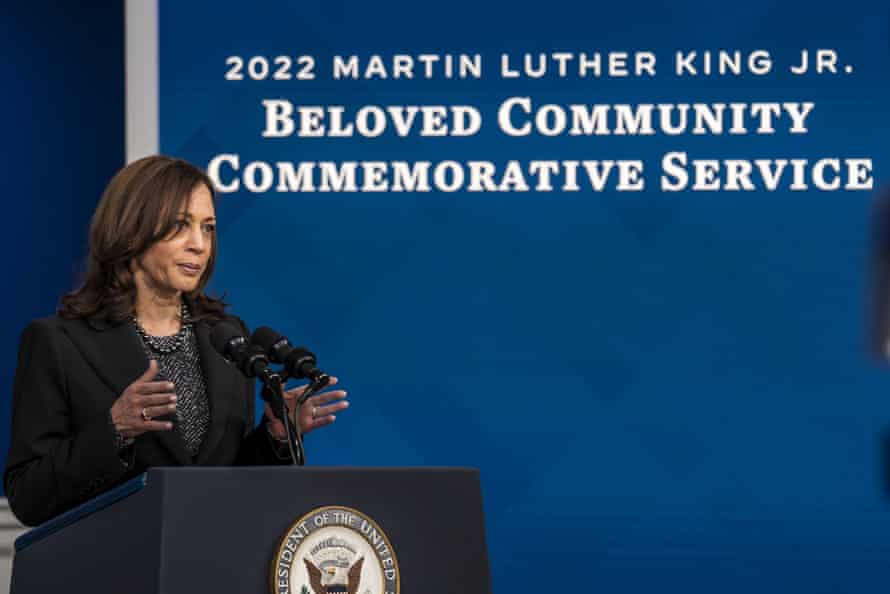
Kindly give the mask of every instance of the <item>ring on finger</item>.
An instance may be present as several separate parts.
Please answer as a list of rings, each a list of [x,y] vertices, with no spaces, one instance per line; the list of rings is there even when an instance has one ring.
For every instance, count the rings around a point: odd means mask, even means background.
[[[311,415],[312,419],[316,419],[317,417],[318,406],[313,406],[311,411]]]
[[[150,417],[146,408],[142,408],[141,414],[143,421],[147,422],[151,421],[151,417]]]

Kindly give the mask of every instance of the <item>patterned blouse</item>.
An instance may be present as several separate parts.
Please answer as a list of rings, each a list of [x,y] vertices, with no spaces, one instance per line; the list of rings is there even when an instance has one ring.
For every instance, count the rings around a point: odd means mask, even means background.
[[[206,385],[201,365],[196,336],[191,323],[186,321],[178,333],[170,336],[150,336],[136,323],[137,331],[142,341],[145,352],[148,357],[157,360],[159,372],[154,381],[169,381],[173,383],[177,401],[175,428],[180,434],[192,456],[196,456],[208,432],[210,412]]]

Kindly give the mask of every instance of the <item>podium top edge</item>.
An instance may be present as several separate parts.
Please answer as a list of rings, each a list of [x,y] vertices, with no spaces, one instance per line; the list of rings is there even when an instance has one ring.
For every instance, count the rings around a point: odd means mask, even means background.
[[[294,472],[341,473],[396,472],[429,473],[466,473],[479,474],[479,469],[472,467],[420,466],[386,467],[342,466],[259,466],[225,467],[173,466],[169,467],[154,467],[148,470],[148,475],[160,473],[246,473],[269,472]]]
[[[14,543],[14,552],[20,552],[29,546],[75,523],[83,518],[99,511],[141,490],[147,483],[147,476],[143,474],[122,484],[31,529],[17,538]]]
[[[292,472],[319,474],[333,474],[350,475],[383,473],[440,474],[458,474],[479,476],[479,469],[470,467],[420,466],[408,467],[307,466],[264,466],[218,467],[179,466],[181,467],[153,467],[143,474],[30,530],[17,538],[14,544],[15,551],[18,552],[91,514],[95,513],[135,493],[152,482],[153,477],[203,474],[258,474],[269,473],[282,474]]]

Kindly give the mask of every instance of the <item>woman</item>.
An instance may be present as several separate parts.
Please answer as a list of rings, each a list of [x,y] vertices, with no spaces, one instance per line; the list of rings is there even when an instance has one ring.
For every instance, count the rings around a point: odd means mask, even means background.
[[[144,471],[150,466],[199,465],[281,464],[288,463],[284,426],[266,406],[265,422],[254,428],[254,384],[213,350],[208,337],[215,322],[234,321],[247,333],[241,321],[224,313],[225,303],[203,293],[212,273],[217,253],[212,183],[200,170],[183,161],[154,155],[135,162],[121,170],[107,186],[91,222],[88,267],[82,287],[63,297],[58,315],[31,322],[22,335],[14,386],[11,444],[4,475],[5,490],[13,513],[25,524],[36,525]],[[336,389],[309,398],[296,414],[303,434],[334,421],[336,412],[346,409],[345,392]],[[301,387],[284,393],[292,412]]]

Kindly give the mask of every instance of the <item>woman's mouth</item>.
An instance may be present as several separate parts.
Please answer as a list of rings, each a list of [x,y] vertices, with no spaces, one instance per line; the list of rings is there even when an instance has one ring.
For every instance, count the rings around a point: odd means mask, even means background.
[[[181,263],[176,265],[183,273],[189,276],[196,276],[200,275],[202,267],[198,265],[194,264],[185,263]]]

